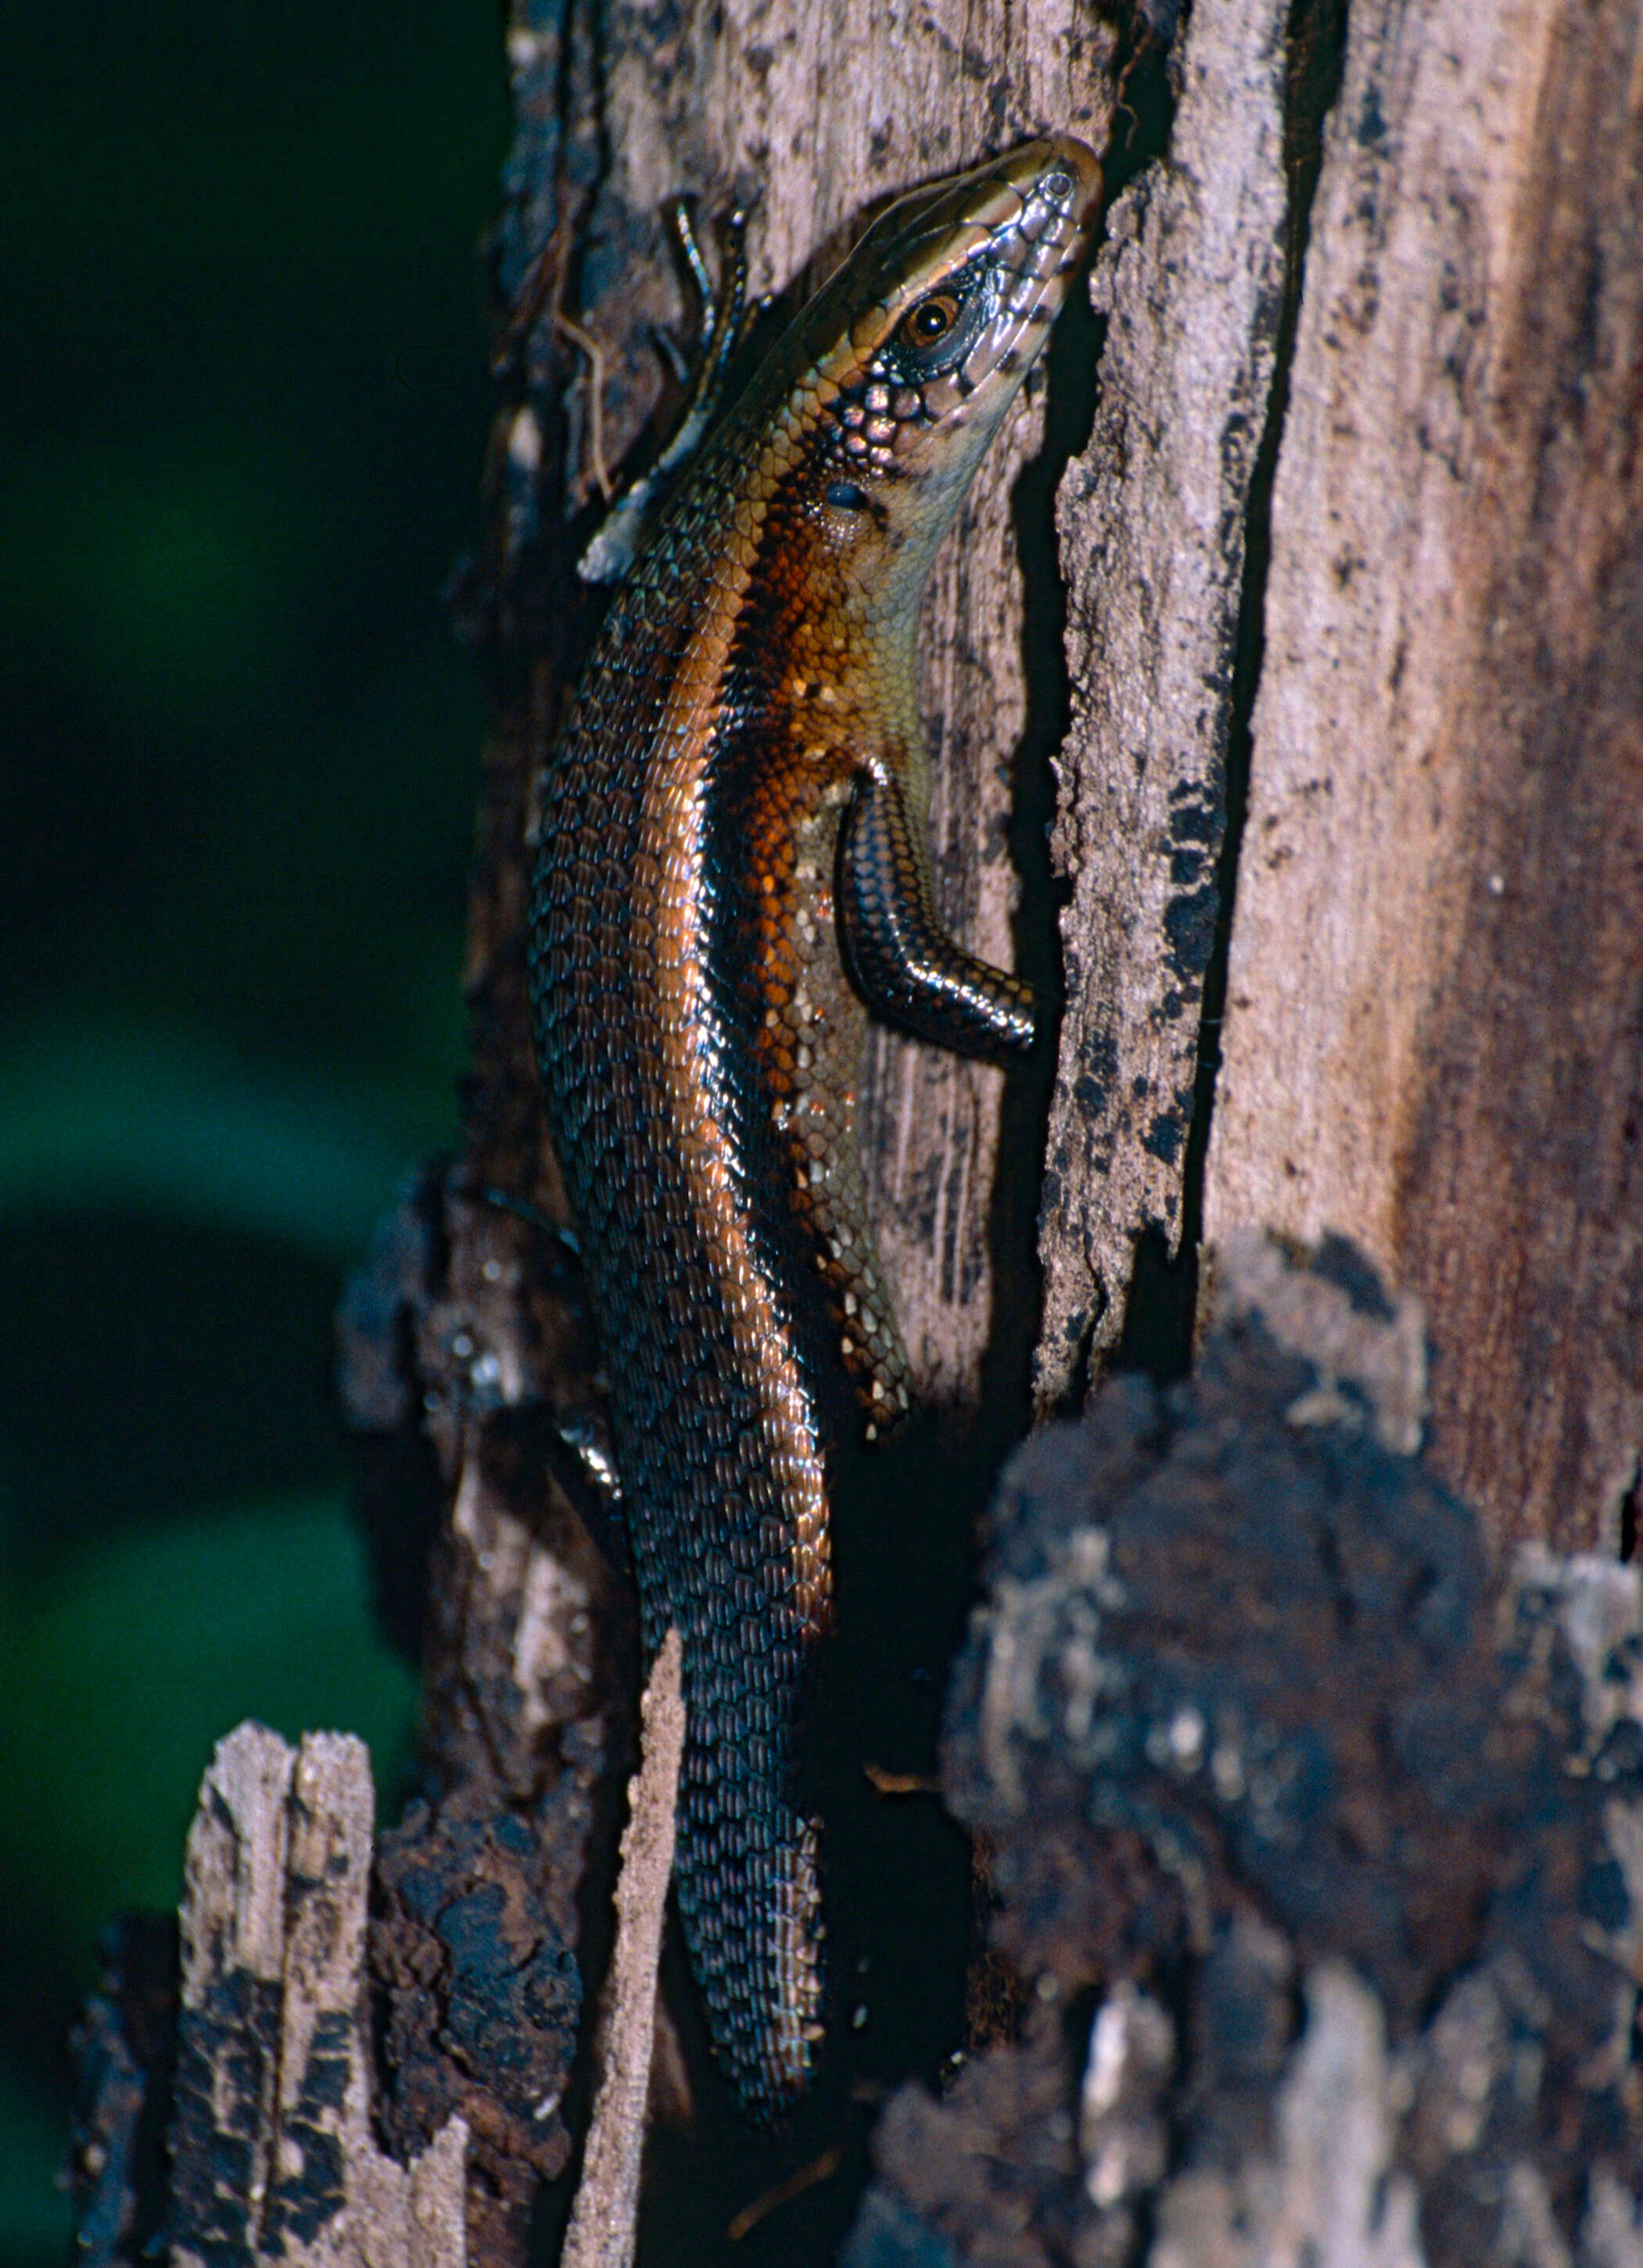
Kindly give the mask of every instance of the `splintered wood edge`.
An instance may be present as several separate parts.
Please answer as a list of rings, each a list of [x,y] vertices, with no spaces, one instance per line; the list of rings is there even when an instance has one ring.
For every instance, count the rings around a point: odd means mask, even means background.
[[[611,2018],[579,2183],[561,2257],[561,2268],[627,2268],[633,2258],[655,2021],[657,1983],[666,1902],[674,1861],[677,1787],[686,1730],[680,1634],[673,1628],[662,1642],[644,1699],[641,1765],[630,1788],[630,1816],[621,1845]]]
[[[294,1749],[268,1728],[248,1721],[220,1742],[204,1778],[186,1851],[179,2055],[173,2132],[173,2268],[204,2268],[230,2245],[249,2263],[280,2262],[283,2268],[464,2268],[467,2126],[455,2117],[408,2167],[377,2151],[371,2127],[372,2048],[366,2021],[365,1956],[374,1797],[367,1749],[352,1735],[310,1734]]]

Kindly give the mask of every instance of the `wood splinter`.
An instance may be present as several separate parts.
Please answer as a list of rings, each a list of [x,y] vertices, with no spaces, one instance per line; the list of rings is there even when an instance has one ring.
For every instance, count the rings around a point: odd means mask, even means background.
[[[611,2003],[603,2059],[579,2183],[561,2257],[561,2268],[629,2268],[634,2257],[640,2173],[650,2087],[658,1974],[666,1900],[673,1867],[676,1797],[686,1721],[682,1681],[682,1644],[677,1629],[670,1629],[659,1649],[643,1701],[642,1762],[630,1788],[630,1814],[621,1845]]]

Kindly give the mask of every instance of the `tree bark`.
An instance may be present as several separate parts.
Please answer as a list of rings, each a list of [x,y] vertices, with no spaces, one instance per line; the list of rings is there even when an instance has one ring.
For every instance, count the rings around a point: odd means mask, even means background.
[[[1642,2256],[1643,2131],[1633,2024],[1643,1945],[1643,1697],[1629,1666],[1643,1635],[1640,1570],[1536,1549],[1507,1571],[1488,1568],[1480,1523],[1408,1449],[1425,1359],[1418,1313],[1339,1245],[1299,1259],[1258,1232],[1234,1237],[1220,1255],[1215,1311],[1191,1377],[1165,1390],[1135,1373],[1105,1381],[1079,1423],[1044,1428],[1006,1467],[995,1505],[980,1603],[954,1671],[945,1787],[958,1815],[988,1837],[1001,1904],[995,1937],[1035,1984],[1014,2037],[972,2061],[942,2092],[900,2089],[875,2133],[876,2174],[844,2268],[895,2268],[930,2258],[1050,2268],[1635,2268]]]
[[[1328,128],[1277,487],[1249,818],[1237,877],[1227,1016],[1204,1209],[1212,1241],[1249,1220],[1311,1241],[1330,1228],[1354,1237],[1426,1301],[1438,1354],[1432,1381],[1434,1453],[1503,1544],[1526,1536],[1616,1552],[1643,1440],[1643,962],[1637,917],[1643,860],[1643,29],[1632,6],[1355,0],[1343,93]]]
[[[1251,476],[1265,429],[1283,285],[1285,4],[1200,0],[1183,39],[1168,157],[1143,174],[1111,211],[1094,286],[1109,320],[1095,427],[1087,448],[1063,477],[1058,508],[1073,716],[1057,764],[1061,792],[1054,856],[1072,890],[1061,923],[1066,996],[1048,1138],[1041,1235],[1045,1299],[1036,1364],[1040,1397],[1057,1401],[1082,1381],[1086,1360],[1119,1340],[1138,1239],[1152,1229],[1175,1254],[1184,1229],[1184,1174],[1196,1099],[1200,1011],[1216,931],[1237,637]]]

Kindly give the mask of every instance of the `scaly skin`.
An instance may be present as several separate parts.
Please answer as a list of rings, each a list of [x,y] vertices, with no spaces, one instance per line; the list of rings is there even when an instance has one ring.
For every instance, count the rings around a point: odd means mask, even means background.
[[[683,1637],[689,1727],[676,1866],[679,1906],[719,2059],[755,2117],[777,2117],[805,2088],[822,2026],[817,1823],[797,1812],[792,1793],[793,1719],[808,1656],[832,1614],[829,1496],[838,1443],[885,1431],[909,1404],[907,1364],[868,1227],[855,1143],[856,1087],[867,1007],[949,1047],[1007,1058],[1032,1042],[1031,995],[942,935],[931,894],[913,654],[918,602],[933,552],[1063,298],[1094,217],[1100,173],[1082,144],[1057,138],[915,195],[888,211],[793,325],[709,439],[608,614],[564,734],[544,768],[531,924],[533,995],[549,1128],[578,1216],[606,1363],[647,1651],[675,1624]]]

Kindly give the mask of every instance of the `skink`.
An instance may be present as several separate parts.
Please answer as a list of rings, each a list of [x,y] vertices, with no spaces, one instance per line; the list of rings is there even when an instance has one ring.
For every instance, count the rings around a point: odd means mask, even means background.
[[[1093,221],[1100,172],[1083,144],[1054,137],[910,196],[882,215],[715,425],[609,608],[561,737],[543,766],[530,924],[533,1004],[549,1130],[576,1211],[605,1361],[647,1651],[675,1624],[683,1638],[689,1727],[675,1871],[679,1909],[718,2059],[755,2117],[778,2116],[806,2088],[822,2024],[819,1827],[795,1802],[794,1719],[808,1658],[832,1615],[829,1500],[842,1444],[887,1432],[910,1403],[909,1369],[869,1230],[855,1140],[856,1086],[867,1012],[954,1049],[1008,1060],[1032,1044],[1035,1011],[1026,985],[973,958],[945,933],[935,912],[925,837],[926,782],[913,681],[917,606],[933,553],[1064,298]]]

